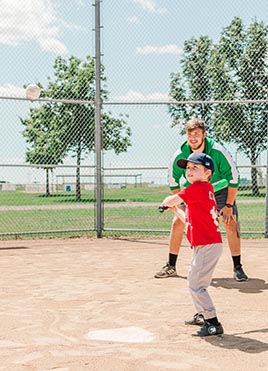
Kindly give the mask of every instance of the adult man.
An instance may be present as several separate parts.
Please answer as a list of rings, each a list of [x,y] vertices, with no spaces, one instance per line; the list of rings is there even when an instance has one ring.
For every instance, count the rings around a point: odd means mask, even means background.
[[[180,158],[186,158],[193,152],[203,152],[209,155],[213,160],[215,168],[211,182],[213,183],[225,178],[228,182],[228,188],[222,190],[215,195],[217,206],[217,210],[223,217],[223,224],[226,231],[227,239],[232,257],[234,269],[234,278],[238,281],[247,281],[248,277],[243,270],[241,262],[241,241],[239,233],[238,213],[235,200],[240,179],[235,163],[226,149],[212,139],[206,137],[205,122],[197,118],[193,118],[187,122],[185,129],[186,130],[187,140],[174,155],[170,164],[170,172],[169,176],[170,182],[170,188],[173,194],[180,192],[180,181],[183,175],[185,179],[185,170],[178,167],[177,162]],[[171,230],[169,242],[169,259],[167,263],[159,272],[155,274],[155,278],[165,278],[177,275],[176,270],[176,264],[179,251],[183,236],[184,228],[184,224],[180,218],[174,217]],[[186,181],[184,185],[187,186],[190,184]]]

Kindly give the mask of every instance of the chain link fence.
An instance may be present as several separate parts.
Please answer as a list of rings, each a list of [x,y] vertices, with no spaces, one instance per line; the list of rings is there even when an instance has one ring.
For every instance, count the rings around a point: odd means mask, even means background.
[[[69,150],[65,152],[64,162],[54,163],[48,155],[51,147],[53,155],[57,151],[56,144],[51,138],[49,128],[55,114],[53,110],[48,118],[48,127],[37,129],[37,138],[41,140],[41,147],[35,147],[36,153],[31,152],[33,148],[25,139],[26,132],[23,124],[24,118],[18,119],[16,111],[26,112],[26,118],[29,110],[43,110],[44,106],[52,103],[5,100],[1,102],[10,112],[10,117],[19,121],[15,132],[4,131],[2,151],[6,147],[10,153],[7,159],[1,163],[1,178],[0,189],[2,221],[0,235],[5,236],[61,233],[76,234],[96,231],[96,177],[94,149],[90,152],[86,146],[81,149],[79,145],[71,145]],[[168,177],[168,165],[173,154],[183,143],[186,139],[185,135],[181,135],[179,127],[171,125],[169,109],[168,104],[104,104],[103,111],[113,117],[126,117],[127,126],[130,137],[128,147],[122,152],[122,144],[119,140],[115,149],[102,150],[103,210],[102,231],[111,232],[159,232],[168,233],[172,216],[169,212],[160,215],[157,208],[165,196],[169,194]],[[267,150],[262,151],[255,165],[251,165],[250,159],[234,144],[224,144],[234,158],[240,171],[241,181],[238,194],[238,201],[242,235],[257,236],[265,235],[267,196]],[[86,119],[84,134],[79,139],[86,135],[94,143],[94,115]],[[57,132],[61,131],[66,141],[68,137],[60,121]],[[66,104],[68,110],[77,110],[79,104]],[[32,163],[26,161],[28,153],[36,154]],[[145,125],[139,124],[144,116],[147,120]],[[254,141],[254,136],[249,133],[250,140]],[[80,104],[83,109],[86,104]],[[58,146],[62,145],[61,140]]]
[[[87,6],[83,3],[84,12],[73,9],[73,20],[69,19],[68,30],[76,31],[68,35],[75,52],[77,43],[85,45],[76,55],[65,58],[63,45],[57,44],[57,56],[41,59],[39,68],[35,67],[30,73],[21,71],[20,86],[5,86],[0,98],[2,121],[0,177],[0,206],[1,216],[0,237],[5,238],[9,236],[65,234],[77,235],[93,233],[99,228],[106,233],[169,233],[172,216],[170,212],[158,213],[158,206],[169,193],[168,166],[173,155],[185,141],[184,124],[189,118],[199,117],[205,120],[208,130],[208,135],[224,145],[233,157],[239,169],[241,181],[237,198],[242,236],[268,237],[267,176],[268,156],[267,147],[268,135],[268,66],[266,57],[268,49],[267,29],[264,25],[254,22],[242,32],[241,22],[236,18],[232,21],[232,28],[225,31],[225,36],[215,44],[209,38],[197,36],[186,41],[181,50],[175,49],[176,63],[164,66],[166,75],[165,82],[167,90],[164,94],[143,94],[130,90],[118,91],[116,81],[122,80],[121,89],[128,88],[128,73],[136,74],[141,91],[148,91],[148,87],[157,77],[159,67],[152,61],[150,70],[144,79],[138,77],[145,65],[138,59],[138,65],[125,63],[131,42],[124,51],[123,42],[114,53],[115,40],[111,40],[107,35],[115,26],[106,10],[110,6],[102,3],[102,14],[99,30],[105,25],[103,40],[92,40],[91,51],[88,42],[95,24],[94,16],[96,1]],[[100,128],[100,152],[96,147],[96,59],[101,57],[100,53],[104,54],[100,73],[101,97]],[[35,101],[25,99],[25,87],[29,82],[38,84],[41,89],[41,97]],[[103,45],[98,56],[94,56],[93,44],[102,41]],[[52,67],[45,72],[47,78],[40,81],[41,67],[48,64]],[[124,40],[124,31],[130,24],[123,22],[117,25]],[[149,53],[149,49],[135,47],[140,57]],[[233,45],[233,31],[244,42]],[[88,19],[87,27],[78,26],[81,14],[81,21]],[[229,45],[233,46],[229,53],[224,53]],[[112,61],[116,53],[118,64]],[[101,227],[97,224],[101,214]],[[99,184],[97,175],[101,175]]]
[[[1,201],[0,205],[1,213],[1,235],[20,235],[29,234],[91,231],[95,230],[95,216],[94,205],[95,201],[94,180],[95,175],[94,154],[89,154],[82,146],[82,137],[87,133],[88,141],[94,142],[94,116],[91,123],[87,122],[87,130],[81,130],[81,135],[77,139],[64,149],[62,145],[63,133],[65,137],[65,146],[70,135],[63,124],[53,128],[54,116],[58,114],[53,109],[50,115],[46,115],[46,119],[43,123],[36,117],[38,113],[49,110],[45,103],[26,102],[13,100],[9,101],[5,100],[0,103],[9,111],[10,120],[17,121],[16,131],[4,130],[2,138],[2,153],[8,153],[6,157],[2,156],[1,169],[0,192]],[[29,112],[30,110],[34,111],[34,119],[27,123],[27,130],[26,130],[23,117],[18,117],[18,113]],[[82,156],[88,155],[87,163],[83,164]],[[78,111],[78,105],[72,104],[73,109]],[[56,134],[62,132],[62,138]],[[28,138],[32,138],[33,142],[28,142]],[[58,157],[58,155],[64,156],[64,160]],[[72,141],[75,136],[71,133]]]

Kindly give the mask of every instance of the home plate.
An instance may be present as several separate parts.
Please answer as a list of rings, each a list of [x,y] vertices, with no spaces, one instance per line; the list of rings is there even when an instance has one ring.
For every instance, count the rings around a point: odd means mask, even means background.
[[[86,335],[86,338],[92,340],[98,340],[118,342],[135,343],[147,343],[152,341],[156,338],[153,334],[143,329],[138,327],[133,326],[131,327],[127,327],[110,329],[91,331]]]

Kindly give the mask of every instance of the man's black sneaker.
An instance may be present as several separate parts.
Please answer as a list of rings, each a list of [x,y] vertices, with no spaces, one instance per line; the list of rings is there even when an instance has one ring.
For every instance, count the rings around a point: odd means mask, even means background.
[[[212,324],[207,321],[205,321],[204,325],[195,333],[191,334],[194,336],[204,337],[209,336],[215,336],[215,335],[219,336],[223,334],[224,332],[221,323],[220,323],[217,325]]]
[[[176,269],[176,268],[168,263],[157,273],[156,273],[154,277],[157,278],[164,278],[177,276]]]
[[[193,318],[187,321],[185,321],[185,324],[188,325],[192,325],[203,326],[205,322],[204,317],[202,314],[196,313],[193,317]]]
[[[243,270],[242,265],[239,265],[234,268],[234,279],[237,281],[247,281],[248,279],[248,277]]]

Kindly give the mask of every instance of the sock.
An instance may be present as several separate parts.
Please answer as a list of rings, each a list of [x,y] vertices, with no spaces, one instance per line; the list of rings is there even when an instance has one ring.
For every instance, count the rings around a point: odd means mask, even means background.
[[[241,266],[241,261],[240,263],[241,258],[240,254],[239,256],[232,256],[234,267]]]
[[[174,267],[176,266],[176,263],[178,255],[177,255],[170,253],[169,254],[169,264]]]
[[[213,318],[206,319],[207,323],[208,321],[209,323],[214,325],[217,326],[219,325],[219,321],[218,321],[217,317],[213,317]]]

